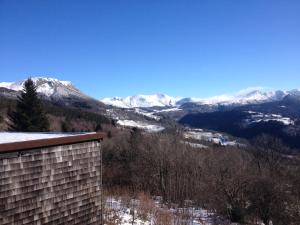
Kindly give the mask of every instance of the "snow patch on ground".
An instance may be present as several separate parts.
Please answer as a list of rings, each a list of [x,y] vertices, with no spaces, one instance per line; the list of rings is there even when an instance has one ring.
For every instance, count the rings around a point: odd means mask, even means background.
[[[141,121],[125,120],[118,120],[117,123],[118,124],[121,126],[128,127],[134,127],[142,129],[148,132],[159,132],[165,129],[164,127],[157,125],[155,125],[147,123]]]
[[[161,117],[158,115],[156,115],[160,113],[173,112],[180,111],[183,109],[175,108],[170,108],[158,110],[159,109],[150,109],[146,111],[145,109],[138,108],[134,108],[134,112],[138,114],[142,115],[151,119],[153,119],[157,121],[161,120]]]
[[[136,113],[142,115],[151,119],[153,119],[157,121],[159,121],[161,118],[158,116],[153,114],[156,112],[150,112],[143,110],[139,108],[135,108],[134,111]]]
[[[209,147],[207,146],[199,143],[195,143],[187,141],[182,141],[182,143],[194,148],[200,148],[205,149]]]
[[[250,118],[246,119],[246,123],[249,124],[263,122],[276,121],[281,123],[285,125],[294,125],[295,123],[291,118],[287,117],[283,117],[282,115],[276,114],[265,114],[260,112],[248,111],[246,111],[250,114],[251,114]]]
[[[122,201],[114,197],[108,197],[105,203],[105,210],[106,210],[104,218],[107,221],[113,221],[117,224],[124,225],[152,225],[158,223],[154,221],[160,221],[160,225],[162,221],[159,220],[159,214],[162,213],[169,216],[171,224],[201,225],[213,225],[214,223],[215,215],[207,210],[192,207],[182,208],[169,208],[163,204],[159,201],[155,201],[153,207],[146,217],[142,218],[139,215],[139,201],[132,199],[129,204],[125,205]]]
[[[159,110],[153,110],[157,113],[170,112],[181,111],[182,109],[175,107],[176,108],[171,108]]]
[[[219,133],[205,132],[201,129],[193,129],[188,131],[187,130],[184,134],[184,137],[187,139],[192,139],[202,141],[207,141],[223,146],[235,146],[239,144],[234,140],[235,141],[229,141],[227,137]]]

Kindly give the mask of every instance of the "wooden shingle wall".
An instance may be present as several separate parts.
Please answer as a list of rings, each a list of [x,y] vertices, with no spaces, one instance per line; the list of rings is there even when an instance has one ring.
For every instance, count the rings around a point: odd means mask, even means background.
[[[82,143],[53,147],[10,153],[0,153],[0,225],[19,225],[27,224],[33,225],[52,224],[89,225],[100,224],[101,206],[101,168],[100,166],[101,154],[98,141],[91,141]]]

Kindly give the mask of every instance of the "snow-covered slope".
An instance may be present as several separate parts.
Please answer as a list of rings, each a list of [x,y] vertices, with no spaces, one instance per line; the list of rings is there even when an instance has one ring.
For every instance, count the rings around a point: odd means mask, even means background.
[[[294,120],[288,117],[285,117],[281,115],[277,114],[265,114],[260,112],[248,111],[247,114],[248,112],[251,116],[245,120],[246,124],[250,124],[262,122],[276,121],[283,124],[284,125],[288,126],[289,125],[295,125],[295,124]]]
[[[128,127],[135,127],[140,129],[145,130],[149,132],[159,132],[164,130],[165,128],[161,126],[147,123],[145,122],[140,121],[126,120],[118,120],[117,123],[118,124],[121,126]]]
[[[250,88],[240,91],[235,94],[225,94],[223,95],[205,98],[188,97],[186,98],[173,97],[166,95],[162,94],[146,95],[139,95],[131,96],[123,98],[122,97],[106,98],[102,99],[101,101],[106,104],[122,108],[152,107],[156,106],[161,107],[171,107],[180,106],[186,103],[190,103],[210,105],[222,104],[223,105],[239,104],[240,105],[256,103],[260,103],[281,100],[287,95],[290,94],[300,93],[298,90],[286,91],[277,91],[269,90],[262,88]]]
[[[37,87],[37,92],[45,96],[45,97],[57,99],[64,97],[72,97],[85,98],[89,98],[88,96],[82,93],[82,92],[72,85],[72,83],[68,81],[61,81],[57,79],[53,78],[43,77],[33,77],[31,78]],[[16,91],[20,91],[23,89],[24,83],[27,80],[21,80],[23,81],[11,82],[0,82],[0,87],[1,87]]]
[[[274,101],[280,100],[288,94],[289,93],[285,91],[281,91],[265,90],[261,88],[252,89],[254,88],[250,88],[245,90],[240,91],[237,93],[232,95],[228,94],[217,96],[202,99],[196,98],[191,98],[191,102],[193,102],[201,104],[207,104],[211,105],[218,104],[228,105],[233,104],[240,104],[242,105],[247,104],[258,103]]]
[[[105,98],[101,100],[104,104],[111,105],[122,108],[126,108],[145,107],[152,107],[156,106],[161,107],[170,107],[175,106],[178,99],[178,98],[171,97],[167,95],[163,94],[156,94],[152,95],[139,95],[129,96],[124,98],[120,97],[109,98]]]

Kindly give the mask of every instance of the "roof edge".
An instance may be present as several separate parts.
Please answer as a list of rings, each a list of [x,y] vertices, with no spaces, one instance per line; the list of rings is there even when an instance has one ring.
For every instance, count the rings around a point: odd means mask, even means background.
[[[0,154],[3,153],[16,152],[23,151],[40,148],[51,147],[62,145],[65,145],[79,143],[91,141],[100,141],[104,139],[106,135],[103,133],[90,133],[92,134],[87,134],[77,135],[62,137],[43,139],[25,141],[8,143],[0,144]]]

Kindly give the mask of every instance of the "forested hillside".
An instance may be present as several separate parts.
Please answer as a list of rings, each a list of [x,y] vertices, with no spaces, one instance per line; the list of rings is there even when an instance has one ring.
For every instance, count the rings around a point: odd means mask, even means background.
[[[59,131],[70,132],[95,131],[99,131],[106,127],[107,128],[112,126],[112,120],[108,118],[101,113],[97,113],[89,110],[85,108],[80,105],[76,106],[65,106],[58,103],[50,102],[52,101],[43,100],[43,106],[46,113],[49,118],[50,122],[50,131],[55,132]],[[16,105],[16,101],[17,100],[3,97],[0,97],[0,130],[4,131],[8,130],[8,111],[14,111]]]
[[[170,206],[177,203],[179,207],[184,207],[188,200],[191,206],[209,210],[233,222],[237,222],[241,224],[255,224],[257,220],[269,224],[270,220],[274,224],[299,224],[300,218],[299,204],[300,200],[300,159],[298,155],[290,156],[286,154],[290,151],[278,139],[264,135],[254,139],[249,147],[240,149],[236,147],[212,147],[202,150],[181,143],[181,134],[148,134],[142,133],[134,128],[131,132],[120,131],[112,138],[106,140],[103,144],[103,157],[104,169],[103,180],[105,187],[109,190],[116,189],[126,191],[129,197],[133,199],[137,198],[137,193],[148,193],[153,196],[162,196],[163,201]],[[227,223],[215,223],[219,224],[229,224]]]

